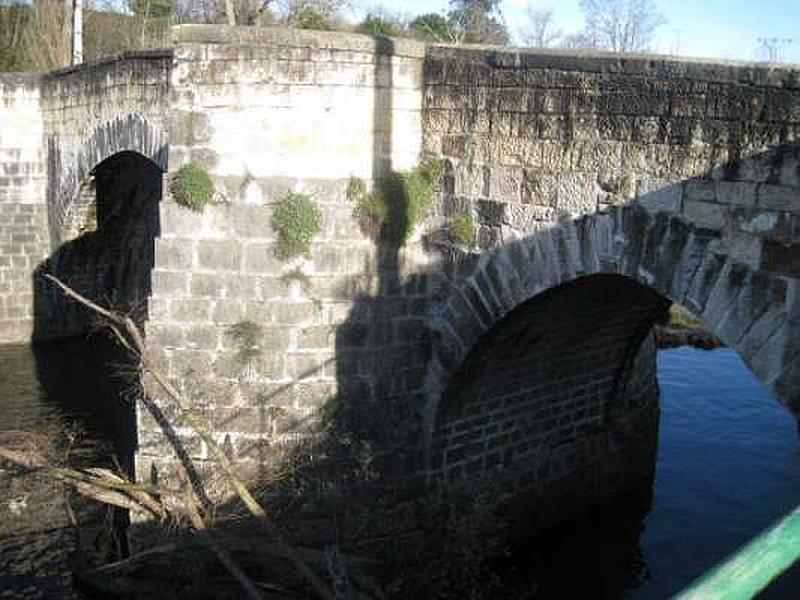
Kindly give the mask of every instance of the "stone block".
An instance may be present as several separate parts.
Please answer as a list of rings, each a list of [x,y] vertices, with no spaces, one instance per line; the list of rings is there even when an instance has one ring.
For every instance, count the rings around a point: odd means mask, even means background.
[[[192,348],[209,349],[213,350],[217,348],[218,344],[219,336],[217,328],[209,324],[204,325],[192,325],[185,327],[184,334],[185,347]]]
[[[335,338],[335,334],[334,329],[329,326],[326,325],[322,326],[316,326],[306,327],[298,331],[297,336],[297,348],[301,350],[312,349],[323,349],[332,348]]]
[[[332,360],[331,355],[324,353],[291,353],[286,356],[287,362],[287,368],[289,376],[295,380],[318,379],[322,377],[324,373],[324,366],[327,361]]]
[[[155,268],[179,270],[190,270],[194,261],[194,241],[187,239],[170,239],[158,238],[155,242],[156,247]]]
[[[685,182],[684,191],[684,195],[687,201],[698,202],[715,202],[717,198],[715,187],[715,182],[708,180],[699,180],[691,179]]]
[[[195,322],[209,323],[213,304],[209,301],[204,299],[175,299],[170,302],[170,318],[175,321],[184,323]]]
[[[198,242],[198,261],[197,266],[202,269],[219,271],[236,272],[240,270],[242,263],[242,245],[236,240],[202,240]]]
[[[740,206],[754,206],[757,201],[756,184],[748,182],[726,181],[720,181],[718,184],[717,200],[719,203],[730,204]]]
[[[180,297],[184,296],[188,293],[189,285],[188,286],[189,278],[186,273],[158,270],[154,270],[152,274],[153,293],[163,297]]]
[[[244,256],[243,269],[245,273],[261,274],[266,275],[276,275],[280,274],[285,264],[275,256],[275,244],[269,243],[247,243],[244,247]]]
[[[725,225],[728,213],[728,207],[724,205],[706,202],[694,201],[686,199],[683,204],[683,213],[684,217],[697,227],[715,230],[721,230]]]
[[[637,201],[644,207],[652,212],[667,212],[673,214],[680,214],[681,212],[683,193],[682,185],[678,182],[659,179],[647,179],[637,182]]]
[[[767,184],[758,185],[758,205],[772,210],[792,212],[800,214],[800,188],[792,186],[787,186]]]
[[[193,273],[190,279],[190,292],[192,296],[199,297],[207,297],[216,298],[223,297],[224,293],[223,278],[217,274]]]
[[[276,237],[271,224],[272,216],[272,211],[270,207],[256,204],[235,204],[228,207],[231,226],[233,234],[239,238],[257,238],[274,240]],[[255,181],[247,185],[248,190],[251,186],[258,185]]]
[[[147,328],[147,341],[150,346],[154,348],[179,348],[184,346],[184,331],[183,327],[166,323],[152,323]]]

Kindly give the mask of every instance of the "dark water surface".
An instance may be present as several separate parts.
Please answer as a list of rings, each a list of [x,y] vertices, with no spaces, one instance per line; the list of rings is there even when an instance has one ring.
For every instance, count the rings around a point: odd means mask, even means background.
[[[735,352],[729,349],[707,351],[681,348],[660,352],[658,361],[662,398],[662,417],[653,509],[645,520],[641,543],[649,579],[630,597],[639,598],[663,598],[675,592],[800,505],[800,438],[797,421],[753,376]],[[762,596],[766,598],[800,598],[800,565],[796,565],[782,579],[771,586]]]
[[[42,433],[39,446],[51,454],[58,463],[74,467],[100,466],[113,467],[116,459],[124,469],[131,465],[133,442],[132,407],[120,399],[121,380],[114,375],[114,366],[104,364],[102,357],[114,356],[107,345],[99,340],[89,342],[79,339],[28,346],[0,346],[0,430]],[[71,563],[79,557],[92,563],[116,557],[120,551],[112,532],[120,517],[39,475],[23,474],[5,466],[0,471],[0,597],[51,598],[77,598],[69,573]],[[74,524],[81,524],[80,533]]]
[[[795,418],[757,381],[734,351],[727,349],[704,351],[686,347],[658,352],[658,370],[661,393],[661,422],[656,475],[651,506],[626,505],[600,510],[557,530],[543,547],[517,549],[528,561],[527,567],[539,586],[537,598],[614,598],[655,599],[671,597],[800,504],[800,439]],[[773,599],[800,599],[800,564],[796,564],[758,597]]]

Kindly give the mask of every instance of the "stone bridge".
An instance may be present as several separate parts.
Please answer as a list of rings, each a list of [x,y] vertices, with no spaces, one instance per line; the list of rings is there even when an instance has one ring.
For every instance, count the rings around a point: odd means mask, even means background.
[[[652,330],[673,300],[688,307],[743,358],[759,379],[785,404],[800,409],[800,70],[614,54],[441,46],[347,34],[268,29],[180,26],[171,50],[135,53],[54,73],[0,77],[0,215],[0,341],[15,342],[81,333],[88,327],[86,315],[35,277],[49,270],[92,297],[133,312],[144,325],[153,356],[207,415],[235,459],[258,475],[287,456],[331,418],[391,460],[385,468],[456,480],[486,474],[531,491],[544,516],[579,497],[590,503],[620,493],[651,473],[659,413]],[[404,246],[377,243],[362,233],[345,189],[353,175],[371,184],[391,170],[412,169],[424,153],[446,165],[433,206]],[[270,206],[290,190],[310,194],[323,211],[324,224],[307,257],[286,262],[276,258]],[[137,473],[172,472],[175,452],[206,466],[209,450],[179,421],[166,442],[155,419],[142,409],[138,415]],[[169,197],[169,175],[189,160],[206,166],[216,185],[215,201],[198,214],[179,206]],[[258,351],[242,366],[232,326],[247,321],[258,325]],[[477,225],[477,242],[468,248],[449,239],[448,225],[461,214]]]

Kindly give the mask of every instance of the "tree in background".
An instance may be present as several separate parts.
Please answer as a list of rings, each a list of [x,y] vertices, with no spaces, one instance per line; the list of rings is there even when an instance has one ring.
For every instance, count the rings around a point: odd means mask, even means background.
[[[149,34],[152,27],[159,29],[163,28],[169,24],[169,19],[173,12],[174,7],[173,0],[128,0],[128,5],[129,9],[138,19],[140,23],[140,37],[139,46],[146,47]]]
[[[401,17],[380,11],[381,12],[369,12],[361,22],[355,27],[357,32],[375,36],[398,37],[404,35],[407,28]]]
[[[410,23],[409,28],[413,36],[419,39],[433,42],[446,43],[453,43],[458,41],[458,33],[452,22],[442,15],[435,13],[427,13],[416,17]]]
[[[527,11],[528,26],[522,35],[523,40],[527,46],[534,47],[545,48],[555,46],[562,38],[562,32],[555,28],[552,9],[546,8],[537,8],[528,4]]]
[[[32,14],[24,33],[23,43],[26,63],[26,68],[37,70],[49,70],[66,66],[70,64],[72,55],[70,31],[71,27],[71,4],[58,0],[36,0],[33,5]]]
[[[650,48],[656,29],[665,23],[664,17],[658,10],[653,0],[581,0],[580,5],[585,17],[585,30],[584,35],[598,47],[620,52],[642,52]]]
[[[289,26],[306,29],[319,29],[328,30],[336,28],[337,15],[350,4],[349,0],[280,0],[279,8]]]
[[[477,43],[503,45],[509,44],[510,37],[507,29],[503,22],[500,6],[501,0],[450,0],[451,10],[449,14],[449,19],[459,36],[461,41],[467,43]]]
[[[0,71],[12,71],[26,69],[25,56],[23,46],[25,31],[31,18],[31,9],[28,5],[14,3],[8,4],[0,1]]]

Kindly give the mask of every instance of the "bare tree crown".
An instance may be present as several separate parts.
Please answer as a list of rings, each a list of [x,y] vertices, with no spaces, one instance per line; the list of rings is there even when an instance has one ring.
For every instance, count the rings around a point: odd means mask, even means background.
[[[650,49],[654,34],[658,27],[664,24],[665,20],[653,0],[581,0],[580,4],[585,17],[586,27],[586,35],[599,47],[621,52],[640,52]]]

